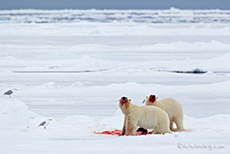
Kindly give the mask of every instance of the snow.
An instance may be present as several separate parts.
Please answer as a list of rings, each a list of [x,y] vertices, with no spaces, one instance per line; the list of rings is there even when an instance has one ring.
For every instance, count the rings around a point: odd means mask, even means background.
[[[58,10],[54,11],[24,10],[0,11],[0,90],[2,94],[6,91],[14,88],[19,89],[12,94],[12,98],[2,95],[0,99],[0,153],[8,154],[15,153],[50,153],[152,153],[156,152],[173,153],[229,153],[229,136],[230,110],[229,103],[230,83],[229,79],[230,71],[229,63],[230,57],[230,39],[229,10],[181,10],[172,8],[168,10]],[[118,99],[123,96],[130,98],[134,104],[141,105],[146,95],[155,94],[161,99],[167,97],[173,97],[181,103],[184,111],[184,126],[187,131],[161,135],[133,136],[115,136],[94,134],[101,131],[121,129],[123,124],[123,116],[118,106]],[[48,117],[53,119],[46,129],[37,126]],[[201,74],[193,74],[194,70],[205,71]]]
[[[189,128],[189,132],[175,132],[171,134],[161,135],[152,135],[132,137],[124,137],[100,135],[94,134],[94,131],[120,129],[122,126],[123,115],[119,112],[108,118],[103,119],[99,119],[83,115],[76,115],[68,116],[59,121],[53,121],[46,130],[36,125],[42,117],[29,111],[27,106],[21,101],[13,98],[1,100],[4,109],[1,112],[1,132],[1,138],[5,138],[2,142],[3,147],[0,152],[7,153],[14,151],[14,153],[24,153],[28,152],[41,153],[61,153],[64,151],[68,153],[82,152],[85,153],[97,152],[104,153],[110,152],[115,153],[119,152],[124,153],[132,151],[135,153],[140,152],[148,153],[152,151],[162,150],[162,148],[166,148],[166,153],[178,153],[189,152],[186,147],[192,146],[202,147],[203,148],[198,148],[194,151],[201,150],[205,152],[226,152],[229,145],[229,135],[230,131],[226,128],[230,122],[230,114],[222,114],[204,118],[194,118],[187,116],[184,117],[185,127]],[[8,104],[8,108],[4,107]],[[2,127],[4,123],[4,130]],[[8,118],[4,118],[5,115]]]

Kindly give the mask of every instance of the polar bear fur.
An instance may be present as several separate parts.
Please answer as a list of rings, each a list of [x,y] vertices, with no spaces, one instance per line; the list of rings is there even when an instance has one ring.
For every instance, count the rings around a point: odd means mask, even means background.
[[[149,98],[147,95],[145,103],[146,106],[155,106],[160,108],[167,112],[168,116],[169,116],[170,124],[170,129],[173,130],[173,122],[175,122],[177,129],[174,131],[182,131],[184,130],[183,123],[183,110],[181,104],[176,100],[172,98],[167,98],[159,100],[156,99],[158,98],[154,95],[150,95]]]
[[[136,135],[136,132],[137,126],[147,129],[153,129],[155,135],[156,134],[160,134],[171,133],[170,129],[169,128],[169,119],[167,113],[163,110],[157,107],[151,106],[138,106],[131,103],[131,100],[126,97],[122,97],[119,101],[119,106],[122,112],[125,116],[124,121],[124,123],[121,135],[125,135],[127,136],[132,135]]]

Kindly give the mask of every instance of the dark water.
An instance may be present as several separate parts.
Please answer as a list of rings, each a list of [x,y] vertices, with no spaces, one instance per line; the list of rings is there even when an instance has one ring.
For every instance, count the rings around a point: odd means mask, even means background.
[[[86,22],[90,22],[92,23],[97,22],[101,23],[126,22],[131,23],[129,22],[138,23],[229,23],[230,21],[229,14],[230,16],[230,11],[226,10],[225,11],[219,10],[201,10],[203,11],[195,10],[180,10],[174,9],[172,10],[68,10],[52,11],[30,10],[3,11],[0,11],[0,23],[3,22],[29,23],[67,23]]]

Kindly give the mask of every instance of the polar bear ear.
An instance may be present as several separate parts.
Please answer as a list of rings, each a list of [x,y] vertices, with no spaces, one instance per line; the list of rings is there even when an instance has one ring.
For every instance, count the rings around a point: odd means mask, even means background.
[[[145,98],[142,102],[143,105],[146,101]]]
[[[148,99],[148,96],[146,96],[146,99]]]
[[[158,99],[157,95],[155,98],[156,99]]]
[[[131,102],[131,99],[129,99],[129,102]]]

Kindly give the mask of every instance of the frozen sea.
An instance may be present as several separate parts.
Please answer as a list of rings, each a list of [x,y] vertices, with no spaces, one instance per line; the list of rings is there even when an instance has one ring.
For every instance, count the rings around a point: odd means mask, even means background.
[[[17,88],[11,98],[2,95],[0,99],[0,130],[1,146],[0,153],[124,153],[151,153],[164,151],[168,153],[229,153],[230,139],[230,133],[228,129],[230,118],[230,10],[181,10],[173,8],[169,10],[52,10],[22,10],[0,11],[0,92],[4,92],[10,89]],[[100,135],[95,135],[94,131],[121,129],[123,121],[123,117],[118,106],[118,99],[123,96],[131,98],[134,104],[141,105],[144,98],[151,94],[155,94],[161,99],[168,97],[172,97],[178,100],[182,105],[184,112],[185,129],[193,130],[189,132],[176,132],[165,135],[153,135],[130,137],[123,137]],[[49,117],[55,120],[45,129],[37,128],[37,124]]]

